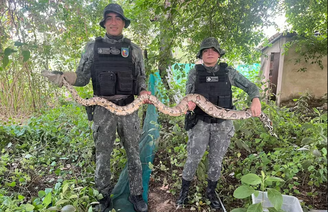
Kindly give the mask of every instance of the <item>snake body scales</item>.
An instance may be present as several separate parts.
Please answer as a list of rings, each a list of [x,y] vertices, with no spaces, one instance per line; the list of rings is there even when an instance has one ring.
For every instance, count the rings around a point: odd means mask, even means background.
[[[101,106],[105,108],[115,114],[122,116],[131,114],[137,110],[143,104],[144,100],[148,100],[161,112],[168,115],[173,116],[178,116],[185,115],[188,109],[188,102],[191,101],[201,108],[204,112],[213,117],[223,119],[237,120],[246,119],[253,117],[252,116],[250,109],[240,111],[227,109],[214,105],[203,96],[199,94],[189,94],[184,97],[176,106],[172,107],[167,106],[160,101],[153,95],[141,95],[137,98],[131,103],[125,106],[119,106],[103,98],[99,97],[95,97],[87,99],[84,99],[80,97],[74,87],[68,83],[64,78],[63,80],[63,84],[69,91],[72,95],[73,99],[78,103],[85,106],[91,106],[96,105]],[[268,130],[270,134],[276,136],[273,132],[272,122],[265,113],[261,112],[259,118],[263,124]],[[47,77],[47,75],[52,73],[44,73],[43,76]]]
[[[121,116],[132,114],[134,112],[139,109],[140,106],[143,105],[144,100],[148,100],[161,112],[167,115],[174,116],[178,116],[185,115],[188,109],[188,102],[191,101],[198,105],[201,109],[209,115],[216,118],[236,120],[237,119],[246,119],[252,117],[251,112],[249,109],[242,111],[232,110],[219,107],[213,104],[209,101],[203,96],[199,94],[189,94],[184,97],[176,106],[172,107],[167,106],[160,101],[155,96],[151,95],[142,95],[137,98],[131,103],[125,106],[119,106],[103,98],[99,97],[93,97],[88,99],[84,99],[80,97],[75,89],[65,80],[63,80],[63,84],[70,92],[75,101],[85,106],[89,106],[98,105],[103,107],[115,114]]]

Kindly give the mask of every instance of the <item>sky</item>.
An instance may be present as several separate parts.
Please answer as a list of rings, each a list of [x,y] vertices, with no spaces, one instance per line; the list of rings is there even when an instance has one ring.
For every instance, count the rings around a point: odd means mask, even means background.
[[[286,29],[287,28],[286,23],[286,19],[284,14],[277,16],[274,20],[277,25],[278,25],[280,29],[279,32],[283,32],[285,28]],[[272,36],[278,32],[275,28],[276,27],[273,26],[269,27],[265,29],[264,28],[264,33],[265,33],[267,37],[271,37]]]

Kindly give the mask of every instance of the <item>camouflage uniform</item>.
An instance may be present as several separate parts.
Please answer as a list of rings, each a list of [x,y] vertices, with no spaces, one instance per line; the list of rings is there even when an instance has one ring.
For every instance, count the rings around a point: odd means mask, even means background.
[[[234,128],[232,120],[226,120],[220,123],[207,123],[201,120],[199,120],[195,126],[187,132],[189,139],[187,146],[188,156],[183,172],[183,180],[191,181],[197,169],[197,167],[208,145],[209,147],[209,162],[208,179],[212,181],[218,181],[220,175],[222,160],[230,144],[230,140],[234,134]],[[231,67],[226,67],[229,71],[228,76],[231,85],[242,89],[249,95],[251,99],[259,97],[259,91],[257,86]],[[196,69],[192,68],[189,73],[186,85],[186,94],[194,93],[195,87],[194,85],[196,80]],[[208,67],[204,66],[208,73],[213,73],[219,71],[220,66],[217,64],[213,67]]]
[[[118,116],[100,106],[96,106],[94,111],[93,124],[92,128],[93,132],[96,150],[96,164],[95,181],[97,189],[104,195],[106,195],[111,192],[111,188],[112,186],[110,182],[111,177],[110,166],[110,160],[117,131],[126,152],[128,159],[129,181],[130,191],[131,195],[141,195],[143,191],[142,184],[142,168],[139,155],[139,149],[138,145],[140,132],[139,126],[140,122],[137,111],[130,115],[124,116]],[[77,78],[74,86],[85,86],[90,82],[91,74],[91,68],[94,58],[94,41],[91,41],[86,45],[84,53],[76,70]],[[146,90],[145,78],[145,73],[142,52],[140,48],[135,44],[131,42],[132,48],[132,59],[137,75],[137,79],[139,91]],[[102,40],[109,43],[122,42],[123,38],[122,36],[111,36],[105,35]],[[127,97],[124,95],[118,95],[114,96],[111,96],[111,100],[117,100]]]

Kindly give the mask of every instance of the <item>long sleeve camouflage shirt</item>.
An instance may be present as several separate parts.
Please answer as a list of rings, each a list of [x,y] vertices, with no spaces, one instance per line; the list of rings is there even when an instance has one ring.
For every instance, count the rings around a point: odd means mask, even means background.
[[[74,86],[83,86],[87,85],[90,81],[91,77],[91,68],[94,61],[94,46],[95,40],[88,42],[85,47],[85,51],[82,55],[78,66],[76,72],[77,78],[75,83]],[[146,90],[146,85],[145,80],[146,82],[145,68],[143,59],[142,50],[135,44],[131,42],[132,48],[132,62],[134,63],[136,72],[137,74],[137,80],[139,91]],[[112,43],[118,42],[122,42],[123,38],[116,40],[117,39],[109,38],[106,34],[103,38],[105,42]]]
[[[228,75],[231,85],[239,88],[246,92],[250,97],[251,99],[255,98],[259,98],[260,94],[259,95],[259,90],[257,86],[241,74],[236,70],[230,66],[227,67],[228,71],[229,69]],[[196,76],[196,71],[195,67],[190,70],[188,77],[186,85],[186,94],[189,94],[194,93],[195,88]],[[214,67],[208,67],[204,66],[206,70],[210,73],[214,73],[218,71],[220,67],[217,63]]]

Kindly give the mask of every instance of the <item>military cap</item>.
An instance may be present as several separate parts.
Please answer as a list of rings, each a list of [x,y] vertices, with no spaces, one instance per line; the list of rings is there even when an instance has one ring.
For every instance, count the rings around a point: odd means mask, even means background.
[[[220,55],[221,58],[225,53],[225,51],[220,48],[220,45],[217,39],[213,37],[207,37],[209,38],[205,38],[202,42],[200,46],[200,49],[196,56],[196,57],[201,59],[202,55],[202,51],[205,49],[214,48]]]
[[[105,8],[103,12],[103,18],[101,22],[98,24],[105,29],[104,24],[106,20],[106,15],[111,12],[113,12],[121,16],[121,17],[125,22],[125,28],[127,28],[130,24],[130,20],[124,16],[124,14],[123,10],[121,6],[115,3],[110,3],[112,4],[108,4]]]

